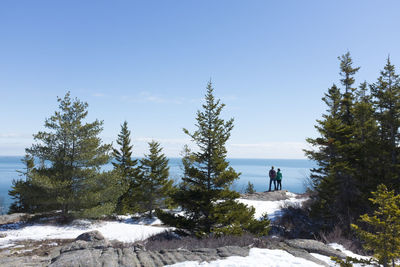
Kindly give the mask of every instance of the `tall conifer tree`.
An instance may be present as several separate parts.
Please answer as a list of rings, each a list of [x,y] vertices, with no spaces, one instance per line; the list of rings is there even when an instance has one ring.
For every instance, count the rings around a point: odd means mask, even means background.
[[[369,199],[371,196],[371,191],[374,190],[381,179],[378,166],[380,165],[379,158],[381,152],[379,144],[378,127],[375,117],[371,94],[369,92],[367,83],[363,82],[355,93],[356,97],[353,110],[354,118],[354,142],[353,146],[355,153],[354,167],[356,171],[355,174],[355,178],[360,198],[357,204],[359,210],[358,214],[364,213],[368,211],[369,203]]]
[[[239,197],[238,193],[230,190],[230,186],[240,175],[230,166],[226,159],[227,151],[225,145],[229,138],[233,127],[233,119],[226,121],[221,118],[221,113],[224,106],[220,101],[215,99],[211,82],[207,86],[207,92],[203,109],[197,112],[196,122],[196,129],[192,134],[188,129],[183,130],[197,146],[197,152],[192,152],[186,148],[183,160],[184,170],[184,177],[179,189],[173,198],[183,211],[185,215],[172,215],[158,211],[158,215],[166,224],[185,229],[200,236],[211,233],[222,234],[242,234],[245,230],[264,235],[268,229],[269,221],[265,219],[261,221],[254,220],[254,208],[250,208],[234,200]]]
[[[334,85],[328,92],[323,99],[328,106],[328,113],[323,116],[323,120],[318,120],[317,129],[321,136],[314,139],[310,138],[306,140],[317,149],[315,150],[309,150],[305,152],[309,158],[318,162],[319,168],[313,169],[312,176],[317,194],[316,203],[314,210],[325,218],[329,227],[338,222],[338,217],[342,225],[347,226],[357,214],[358,206],[358,201],[360,194],[358,182],[356,178],[359,170],[357,170],[357,154],[356,139],[357,131],[354,113],[356,96],[355,94],[356,88],[353,87],[355,73],[360,69],[354,67],[349,53],[339,57],[340,63],[340,74],[342,77],[341,82],[344,88],[343,93]]]
[[[400,80],[399,76],[395,71],[395,66],[391,64],[390,59],[388,58],[385,66],[377,82],[371,85],[371,89],[374,100],[374,105],[376,117],[379,126],[381,153],[379,156],[381,164],[376,167],[380,169],[380,179],[391,188],[395,187],[400,192],[400,187],[399,148],[398,144],[400,141],[399,131],[400,123]]]
[[[123,214],[135,211],[135,202],[137,197],[138,187],[138,181],[139,171],[137,167],[137,159],[132,159],[132,148],[130,136],[131,132],[128,128],[128,124],[125,120],[121,126],[121,130],[118,136],[117,143],[119,145],[119,149],[113,148],[113,154],[114,160],[112,163],[115,170],[119,173],[120,177],[119,183],[123,191],[122,195],[118,199],[116,209],[117,213]]]

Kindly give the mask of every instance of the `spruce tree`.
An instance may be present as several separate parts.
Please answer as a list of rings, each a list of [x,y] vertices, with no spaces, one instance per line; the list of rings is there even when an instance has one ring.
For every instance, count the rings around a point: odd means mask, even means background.
[[[315,150],[305,150],[307,156],[318,163],[318,168],[313,169],[311,177],[313,182],[316,193],[315,203],[313,212],[325,219],[328,229],[338,222],[344,226],[348,226],[354,217],[358,215],[359,208],[358,204],[361,192],[359,190],[359,183],[357,176],[359,172],[358,165],[358,147],[356,137],[358,131],[356,125],[355,110],[356,88],[353,87],[355,74],[359,68],[353,67],[353,63],[349,53],[339,57],[340,63],[340,74],[342,77],[341,82],[344,88],[342,93],[336,85],[333,85],[323,99],[328,107],[327,114],[323,114],[323,119],[318,121],[316,128],[321,136],[317,138],[308,138],[306,141],[316,148]]]
[[[355,175],[354,174],[360,196],[358,203],[358,214],[354,215],[357,216],[362,213],[368,212],[369,208],[369,199],[371,196],[371,191],[376,188],[381,179],[379,172],[381,149],[379,145],[379,136],[378,125],[375,118],[374,108],[372,100],[372,96],[369,92],[367,83],[365,82],[361,84],[356,92],[356,99],[353,110],[354,118],[354,142],[353,146],[355,153],[354,169],[356,170]]]
[[[76,216],[95,217],[113,212],[120,189],[117,183],[118,176],[114,171],[103,172],[99,169],[109,162],[111,145],[103,144],[98,136],[102,130],[102,122],[97,120],[90,123],[83,122],[88,114],[87,108],[88,104],[71,98],[69,92],[62,98],[58,98],[59,108],[50,118],[45,120],[45,126],[49,131],[42,131],[34,135],[35,142],[27,151],[28,156],[41,163],[34,167],[30,175],[30,182],[34,188],[39,188],[39,192],[43,193],[40,197],[33,199],[33,204],[39,207],[41,211],[61,210],[64,217],[69,216],[72,211]]]
[[[151,217],[154,210],[168,207],[170,202],[170,197],[174,192],[173,181],[169,179],[169,173],[168,160],[162,152],[162,148],[158,142],[153,141],[149,143],[149,153],[144,158],[140,160],[141,179],[140,180],[140,194],[143,196],[138,199],[138,204],[140,207],[142,212],[149,212],[149,216]]]
[[[388,265],[396,266],[395,262],[400,259],[400,195],[394,193],[394,190],[389,192],[385,185],[381,184],[378,187],[376,192],[372,192],[373,198],[369,199],[376,207],[376,208],[372,215],[365,214],[360,217],[360,221],[367,227],[364,229],[358,225],[352,224],[352,228],[356,231],[365,242],[364,247],[368,250],[372,250],[379,263],[385,266],[390,266]]]
[[[215,99],[211,82],[208,82],[203,110],[198,110],[196,120],[196,130],[192,133],[185,128],[183,132],[190,136],[197,147],[196,151],[190,151],[186,146],[183,160],[184,170],[184,175],[178,191],[173,197],[174,201],[181,207],[184,215],[176,215],[163,212],[158,209],[157,216],[165,223],[175,227],[185,229],[199,236],[207,235],[211,233],[220,234],[241,234],[245,231],[261,234],[267,234],[269,222],[265,216],[260,222],[254,219],[254,208],[249,208],[245,205],[234,201],[240,195],[229,188],[240,175],[233,169],[226,160],[227,152],[225,145],[229,138],[233,127],[233,119],[226,121],[220,117],[224,106],[220,101]]]
[[[342,167],[341,159],[342,157],[340,147],[347,134],[347,127],[342,123],[341,116],[341,111],[342,95],[339,88],[334,84],[328,91],[322,99],[328,107],[327,111],[322,120],[317,120],[318,123],[315,127],[321,136],[316,138],[308,138],[307,142],[318,149],[312,150],[306,150],[305,152],[308,157],[318,163],[318,167],[311,170],[311,179],[313,187],[317,194],[315,196],[315,203],[312,211],[316,216],[322,218],[331,228],[337,217],[336,218],[337,209],[336,200],[339,193],[340,187],[337,177]]]
[[[374,106],[376,118],[379,126],[379,131],[380,137],[379,144],[381,148],[379,157],[381,164],[378,166],[380,171],[379,175],[381,180],[377,184],[382,181],[389,186],[396,188],[396,190],[400,191],[399,147],[398,144],[400,140],[399,132],[400,122],[400,80],[399,76],[395,71],[395,66],[391,64],[390,59],[388,58],[385,66],[377,82],[371,85],[372,94],[374,98]]]
[[[125,122],[121,126],[121,130],[116,141],[119,146],[119,149],[113,148],[113,153],[112,153],[114,160],[112,163],[116,172],[118,172],[120,176],[119,184],[120,184],[123,192],[118,199],[116,207],[116,212],[120,214],[124,214],[135,211],[136,207],[135,201],[136,201],[138,189],[138,181],[139,171],[137,167],[137,159],[132,159],[132,148],[130,136],[131,133],[128,127],[127,121],[123,121]]]

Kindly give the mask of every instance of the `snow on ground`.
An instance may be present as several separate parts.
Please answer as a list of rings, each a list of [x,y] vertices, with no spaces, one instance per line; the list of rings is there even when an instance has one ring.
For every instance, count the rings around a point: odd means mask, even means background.
[[[175,264],[169,266],[178,267],[192,267],[196,266],[219,267],[233,267],[250,266],[254,267],[263,266],[277,266],[288,267],[295,266],[320,267],[320,265],[302,258],[295,257],[287,252],[282,250],[272,250],[268,249],[252,248],[249,253],[249,256],[246,257],[232,256],[225,259],[209,262],[204,262],[200,263],[193,261],[184,262]]]
[[[354,253],[349,250],[345,249],[342,245],[336,243],[332,243],[328,245],[335,249],[339,250],[346,254],[348,256],[354,258],[369,260],[372,257],[368,256],[364,256],[357,254]]]
[[[130,223],[129,220],[121,222],[115,221],[92,222],[84,220],[75,220],[72,224],[64,226],[39,224],[22,226],[21,224],[17,229],[5,229],[0,227],[0,233],[6,234],[6,236],[0,239],[0,248],[12,247],[15,241],[30,240],[61,239],[73,239],[85,232],[96,230],[100,231],[104,236],[106,238],[110,240],[117,240],[123,242],[132,242],[145,239],[151,236],[163,232],[169,228],[163,227],[158,227],[139,224]]]
[[[117,218],[120,221],[124,221],[125,223],[129,223],[141,225],[162,225],[162,222],[156,217],[149,218],[145,217],[146,218],[140,218],[138,214],[133,214],[135,215],[118,215]]]
[[[198,266],[205,267],[246,267],[250,266],[255,267],[260,266],[286,267],[297,266],[308,266],[306,267],[323,266],[313,262],[294,256],[283,250],[272,250],[268,249],[252,248],[249,252],[249,256],[245,257],[234,256],[223,259],[210,262],[202,262],[190,261],[178,263],[173,265],[168,265],[171,267],[194,267]],[[355,254],[345,249],[340,244],[330,244],[334,249],[339,249],[348,256],[358,258],[369,259],[369,257]],[[330,266],[337,267],[338,265],[328,257],[320,254],[310,253],[316,258],[326,262]],[[354,264],[355,267],[360,267],[366,265]]]
[[[371,259],[371,256],[364,256],[357,254],[354,253],[349,250],[345,249],[342,245],[336,243],[332,243],[328,245],[332,247],[332,248],[337,249],[343,252],[345,255],[353,258],[362,259],[368,260]],[[334,261],[330,259],[330,257],[319,254],[313,253],[309,253],[313,256],[321,260],[326,262],[330,266],[340,266],[334,262]],[[355,267],[364,267],[375,266],[373,265],[369,265],[357,264],[357,263],[352,265]]]
[[[289,199],[276,201],[266,201],[256,200],[242,199],[238,199],[239,202],[247,205],[252,206],[255,208],[255,218],[259,218],[265,213],[269,214],[268,215],[269,219],[273,220],[277,217],[281,216],[282,214],[282,207],[289,205],[295,205],[300,204],[309,198],[296,198],[297,195],[289,192],[287,192],[288,197],[290,197]]]

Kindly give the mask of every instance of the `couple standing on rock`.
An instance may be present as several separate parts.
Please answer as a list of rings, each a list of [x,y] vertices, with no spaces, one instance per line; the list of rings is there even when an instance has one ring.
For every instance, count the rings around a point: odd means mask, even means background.
[[[282,190],[282,185],[281,180],[282,182],[282,174],[279,168],[277,173],[274,169],[274,166],[272,166],[269,172],[270,181],[269,186],[269,191],[271,191],[271,186],[273,182],[274,186],[274,190]]]

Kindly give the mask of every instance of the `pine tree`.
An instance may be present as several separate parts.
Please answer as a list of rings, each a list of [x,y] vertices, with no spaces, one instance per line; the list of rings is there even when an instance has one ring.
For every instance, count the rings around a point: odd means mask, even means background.
[[[32,169],[29,182],[35,188],[39,188],[39,192],[44,192],[41,196],[32,200],[35,206],[40,207],[40,211],[49,211],[60,208],[64,217],[69,216],[71,211],[77,216],[94,217],[113,212],[119,189],[117,182],[117,175],[113,172],[101,172],[99,168],[110,161],[109,153],[111,146],[102,143],[98,136],[102,130],[102,122],[97,120],[90,123],[83,123],[86,117],[88,104],[82,102],[77,99],[72,100],[69,91],[64,98],[58,98],[59,108],[50,118],[45,120],[45,126],[49,131],[42,131],[34,135],[35,142],[27,151],[27,155],[41,163]]]
[[[202,110],[197,112],[196,129],[192,134],[187,129],[183,130],[197,146],[197,152],[190,151],[186,146],[183,160],[184,170],[184,175],[178,191],[173,197],[174,201],[182,208],[184,215],[172,215],[158,210],[157,215],[164,223],[187,230],[199,236],[206,235],[210,233],[221,234],[241,234],[245,231],[250,231],[259,234],[265,234],[268,230],[269,221],[265,218],[260,221],[254,220],[254,209],[235,201],[239,197],[238,193],[230,190],[230,186],[239,176],[226,160],[227,151],[225,145],[233,128],[233,119],[226,121],[220,117],[224,104],[214,98],[212,85],[210,81],[207,86],[207,92]]]
[[[365,242],[364,247],[368,250],[372,250],[379,263],[386,267],[390,264],[394,267],[396,260],[400,259],[400,195],[395,195],[394,191],[389,191],[385,185],[381,184],[378,187],[376,192],[372,192],[373,197],[369,200],[376,206],[376,210],[374,211],[372,216],[365,214],[360,217],[360,221],[369,226],[369,229],[365,230],[354,224],[350,225],[360,236]]]
[[[138,181],[139,171],[137,167],[137,159],[132,159],[132,148],[130,136],[131,133],[128,127],[127,121],[123,121],[125,122],[121,126],[121,130],[118,136],[117,143],[119,145],[119,149],[113,149],[113,156],[114,160],[112,163],[115,170],[120,174],[120,178],[119,183],[121,185],[123,193],[118,199],[116,207],[116,212],[120,214],[125,214],[136,210],[136,206],[135,202],[137,197],[138,187]]]
[[[376,118],[379,126],[381,153],[379,157],[381,163],[379,167],[380,169],[380,176],[384,183],[393,187],[400,191],[399,149],[398,144],[400,140],[399,132],[400,122],[400,80],[399,76],[395,71],[395,66],[391,64],[389,57],[385,66],[377,82],[371,85],[371,89],[374,100],[374,106]]]
[[[142,196],[137,200],[142,212],[149,212],[149,216],[151,217],[154,210],[168,207],[170,202],[170,197],[174,192],[173,181],[169,179],[169,173],[168,160],[162,152],[162,148],[158,142],[153,141],[149,143],[149,153],[144,158],[140,160],[141,179],[140,188],[140,192]]]

